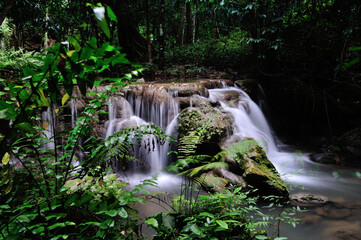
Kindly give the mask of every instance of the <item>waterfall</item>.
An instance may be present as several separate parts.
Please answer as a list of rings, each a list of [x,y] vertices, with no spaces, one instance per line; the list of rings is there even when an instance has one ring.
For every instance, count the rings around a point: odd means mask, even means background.
[[[76,101],[75,99],[71,99],[70,103],[71,111],[71,120],[72,128],[75,128],[77,119],[78,119],[78,114],[77,110]]]
[[[77,121],[79,117],[77,107],[77,100],[72,98],[70,101],[71,115],[71,123],[73,130],[77,125]],[[73,158],[72,163],[73,166],[75,167],[79,166],[80,162],[82,162],[84,158],[84,153],[81,147],[82,143],[82,139],[79,139],[78,146],[75,147],[75,158]]]
[[[142,125],[147,125],[154,124],[164,129],[166,134],[176,133],[177,117],[179,113],[178,92],[169,92],[163,88],[157,88],[151,85],[140,95],[130,91],[125,98],[121,97],[121,98],[110,100],[108,107],[109,117],[106,126],[105,139],[124,128],[135,127]],[[168,163],[169,156],[166,154],[170,149],[169,142],[162,145],[158,142],[155,136],[145,136],[142,137],[141,145],[134,140],[133,145],[135,157],[141,161],[138,163],[129,164],[129,169],[136,173],[147,171],[151,173],[151,174],[160,172]],[[144,169],[145,165],[149,165],[148,169]],[[157,94],[154,93],[158,90]]]
[[[230,113],[233,117],[233,129],[225,142],[225,147],[247,137],[252,137],[263,146],[268,157],[286,182],[303,186],[313,193],[324,194],[328,196],[335,195],[333,187],[329,184],[339,184],[331,172],[337,171],[344,175],[350,175],[346,169],[334,168],[327,166],[320,166],[309,159],[308,153],[297,151],[291,146],[277,145],[278,141],[261,108],[241,89],[237,87],[230,87],[221,81],[217,83],[212,82],[210,87],[215,89],[208,89],[209,94],[204,94],[204,99],[211,102],[218,110]],[[109,112],[108,120],[105,124],[104,138],[107,138],[122,129],[148,124],[155,124],[164,129],[166,134],[177,137],[177,120],[180,110],[179,102],[185,99],[184,92],[178,92],[173,89],[180,90],[183,85],[178,84],[153,84],[147,85],[143,84],[136,86],[123,97],[116,99],[109,100],[108,112]],[[172,156],[166,153],[174,149],[174,144],[165,143],[164,145],[159,144],[153,136],[143,136],[141,144],[133,142],[134,156],[147,164],[134,163],[129,165],[129,171],[124,172],[120,178],[134,185],[140,181],[154,174],[159,173],[158,184],[163,189],[175,187],[181,181],[173,176],[160,171],[172,161]],[[195,102],[181,102],[183,107],[197,107]],[[185,95],[191,100],[191,95]],[[149,143],[148,148],[143,147]],[[203,95],[199,90],[198,95]]]
[[[46,148],[55,149],[54,136],[55,135],[54,128],[54,124],[53,119],[56,119],[52,117],[55,116],[55,113],[49,106],[46,111],[42,112],[42,124],[44,129],[43,133],[46,140],[44,140],[44,144],[43,144],[42,148]]]

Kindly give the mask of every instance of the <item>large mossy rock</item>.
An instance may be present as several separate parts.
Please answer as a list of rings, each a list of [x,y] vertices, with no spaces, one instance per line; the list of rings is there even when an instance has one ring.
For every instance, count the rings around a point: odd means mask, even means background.
[[[178,127],[179,137],[187,136],[191,132],[195,131],[199,131],[206,125],[205,129],[205,133],[203,137],[202,142],[198,147],[198,153],[201,153],[211,155],[215,155],[221,150],[220,147],[222,145],[229,133],[232,133],[233,129],[232,122],[232,117],[229,113],[223,112],[217,112],[210,104],[207,100],[195,94],[192,98],[192,107],[190,107],[183,109],[178,118]]]
[[[274,195],[278,196],[287,197],[289,194],[288,190],[284,182],[283,182],[274,166],[267,157],[264,150],[254,139],[250,138],[245,138],[243,140],[228,147],[226,150],[228,154],[228,161],[233,165],[232,169],[239,171],[238,174],[242,174],[242,176],[246,182],[257,190],[257,194],[266,196],[269,195]]]

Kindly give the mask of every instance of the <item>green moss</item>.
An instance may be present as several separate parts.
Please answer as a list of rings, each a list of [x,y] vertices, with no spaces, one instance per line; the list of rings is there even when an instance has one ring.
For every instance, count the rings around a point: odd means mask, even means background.
[[[199,131],[203,128],[204,124],[209,123],[206,128],[206,132],[203,140],[209,141],[218,142],[219,139],[224,136],[228,126],[232,126],[229,120],[227,119],[217,117],[217,113],[216,111],[205,106],[201,106],[200,108],[187,108],[182,111],[178,120],[178,129],[180,137],[186,136],[192,131]]]
[[[243,177],[248,178],[252,178],[252,176],[257,176],[257,179],[261,179],[269,185],[273,186],[274,189],[281,193],[288,193],[288,190],[272,163],[268,159],[264,150],[254,139],[250,138],[246,138],[241,141],[232,145],[226,149],[229,157],[235,159],[238,163],[240,168],[243,172]]]
[[[252,138],[246,138],[241,141],[233,144],[226,149],[226,151],[229,157],[234,159],[239,158],[243,158],[243,156],[251,151],[251,148],[258,146],[257,142]]]

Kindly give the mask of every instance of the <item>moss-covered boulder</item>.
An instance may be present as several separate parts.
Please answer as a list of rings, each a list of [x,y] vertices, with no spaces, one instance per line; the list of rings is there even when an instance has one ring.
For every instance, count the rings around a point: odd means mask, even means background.
[[[208,101],[198,95],[194,95],[192,98],[192,107],[190,107],[183,109],[178,118],[178,127],[179,137],[187,136],[191,132],[195,131],[199,132],[206,124],[204,135],[202,139],[202,144],[199,145],[198,149],[199,149],[198,153],[202,153],[210,155],[215,155],[221,150],[220,146],[221,146],[230,132],[231,134],[233,130],[232,121],[232,117],[229,113],[223,112],[218,112],[212,107]]]
[[[246,138],[241,141],[237,143],[233,144],[226,149],[228,154],[228,158],[231,159],[231,162],[236,163],[232,168],[235,173],[239,172],[247,183],[247,184],[252,186],[257,190],[257,195],[274,195],[278,196],[287,197],[289,194],[288,190],[285,184],[279,175],[273,164],[268,159],[264,150],[254,139],[250,138]]]

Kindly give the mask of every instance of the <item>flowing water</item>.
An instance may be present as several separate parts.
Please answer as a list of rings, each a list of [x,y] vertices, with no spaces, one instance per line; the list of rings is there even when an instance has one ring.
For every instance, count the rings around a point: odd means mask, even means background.
[[[346,206],[349,201],[357,202],[361,200],[360,179],[355,177],[355,173],[360,170],[337,166],[317,164],[309,160],[309,154],[288,146],[277,140],[275,135],[260,107],[241,89],[223,84],[223,88],[209,90],[210,94],[208,101],[219,101],[222,107],[218,110],[228,111],[233,117],[233,135],[229,137],[229,142],[241,139],[245,137],[251,137],[255,139],[265,148],[267,155],[278,171],[291,188],[291,193],[304,192],[324,195],[335,204],[327,210],[323,208],[311,210],[308,216],[315,216],[316,222],[306,221],[295,229],[285,226],[281,227],[281,235],[285,235],[294,240],[315,240],[328,239],[338,230],[361,230],[361,217],[360,212],[353,209],[349,210],[350,214],[336,216],[331,214],[336,205],[340,207],[336,210],[346,209],[340,205]],[[177,135],[177,118],[180,110],[176,92],[168,93],[170,97],[161,101],[157,100],[154,93],[160,89],[150,86],[146,91],[153,93],[152,97],[130,93],[124,98],[113,99],[109,103],[109,118],[106,128],[105,139],[123,128],[153,123],[165,129],[166,134]],[[180,184],[180,179],[162,171],[172,160],[166,153],[173,148],[169,144],[161,145],[151,136],[144,136],[142,142],[151,143],[153,151],[149,152],[134,142],[135,156],[148,164],[151,168],[146,171],[138,165],[133,164],[133,171],[129,171],[123,178],[135,183],[153,174],[159,174],[158,181],[161,188],[165,191],[174,192],[175,187]],[[241,100],[227,101],[225,96],[230,93],[236,93]],[[301,187],[292,187],[294,184]],[[265,107],[264,101],[260,103]]]
[[[46,111],[42,112],[42,122],[44,130],[43,133],[45,139],[42,148],[48,148],[53,149],[55,148],[54,137],[54,126],[53,117],[55,114],[55,113],[49,106],[48,109]]]

